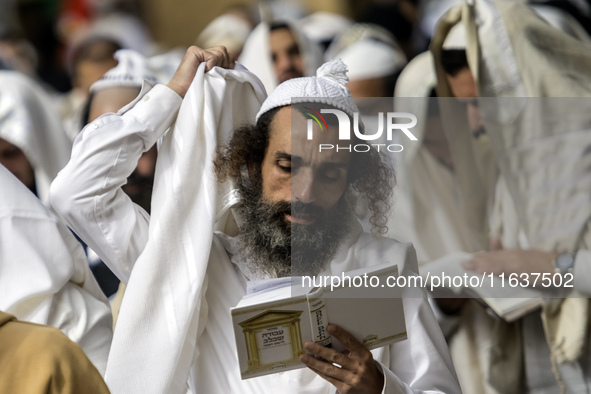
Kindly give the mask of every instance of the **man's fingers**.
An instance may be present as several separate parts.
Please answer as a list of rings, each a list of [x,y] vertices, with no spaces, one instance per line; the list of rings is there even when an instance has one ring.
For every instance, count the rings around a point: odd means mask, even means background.
[[[347,376],[350,372],[342,368],[333,365],[328,362],[320,360],[310,355],[305,354],[300,357],[300,361],[310,368],[320,373],[340,382],[347,381],[348,376]]]
[[[213,47],[206,50],[205,55],[206,67],[206,71],[208,71],[214,67],[217,66],[224,68],[233,68],[234,66],[233,62],[225,47],[221,46],[216,46],[218,47]]]
[[[306,342],[304,345],[305,350],[324,359],[330,363],[335,363],[348,370],[351,370],[354,366],[354,361],[350,358],[346,356],[341,353],[334,350],[317,344],[312,342]]]
[[[196,74],[199,64],[205,60],[204,50],[195,46],[191,46],[187,50],[171,81],[168,83],[168,87],[174,90],[179,96],[184,97]]]
[[[205,71],[209,71],[213,67],[217,66],[225,68],[233,68],[234,64],[225,47],[220,46],[211,48],[206,50],[194,46],[190,46],[187,51],[168,86],[182,97],[184,97],[195,76],[197,70],[200,63],[205,62],[206,66]]]
[[[344,392],[344,390],[345,384],[341,381],[330,376],[325,374],[319,370],[315,369],[316,368],[309,367],[309,368],[321,377],[330,383],[337,388],[337,392],[340,393]]]
[[[333,324],[328,324],[327,329],[328,333],[332,335],[340,341],[350,352],[349,357],[354,358],[358,358],[366,353],[370,353],[367,349],[348,332],[342,328],[338,326]]]

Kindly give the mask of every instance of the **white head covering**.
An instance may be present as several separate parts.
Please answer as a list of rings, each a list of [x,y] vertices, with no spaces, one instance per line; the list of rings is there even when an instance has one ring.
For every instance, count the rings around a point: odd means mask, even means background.
[[[445,167],[422,145],[428,116],[428,106],[430,102],[430,95],[437,82],[432,54],[428,51],[418,55],[410,61],[398,78],[395,90],[395,110],[414,114],[418,120],[417,126],[413,128],[413,133],[420,142],[401,140],[405,151],[396,157],[396,177],[397,183],[395,203],[390,216],[388,237],[412,242],[416,250],[419,264],[429,262],[457,251],[467,251],[474,252],[482,248],[467,229],[462,220],[462,215],[456,197],[457,185],[453,178],[452,171]]]
[[[132,14],[115,13],[109,13],[94,20],[93,23],[88,30],[80,32],[80,38],[75,38],[78,40],[96,36],[110,38],[120,43],[123,48],[128,48],[149,56],[152,49],[152,39],[148,29],[140,19]]]
[[[368,40],[378,41],[391,47],[402,53],[402,52],[394,36],[387,30],[379,25],[364,23],[357,23],[348,29],[335,38],[331,44],[327,49],[324,58],[328,60],[340,57],[337,55],[348,47],[359,41]]]
[[[278,86],[268,97],[264,102],[256,117],[256,121],[265,113],[275,108],[289,105],[293,102],[316,102],[329,104],[342,110],[352,117],[354,113],[359,111],[349,91],[345,85],[348,81],[347,74],[347,66],[339,59],[335,59],[323,64],[317,71],[315,77],[307,77],[297,78],[286,81]]]
[[[196,39],[196,46],[203,48],[209,48],[215,46],[222,45],[226,47],[230,53],[240,53],[245,42],[252,28],[246,20],[234,14],[224,14],[216,18],[205,27]]]
[[[299,25],[304,33],[312,40],[317,43],[320,43],[333,40],[337,36],[351,27],[355,23],[351,19],[338,14],[327,12],[316,12],[306,17],[299,21]]]
[[[90,88],[91,93],[111,87],[134,87],[141,88],[143,81],[146,80],[152,84],[156,84],[156,80],[148,66],[147,58],[135,51],[124,49],[116,52],[114,56],[119,64],[105,73],[99,80],[92,84]]]
[[[406,57],[400,49],[379,41],[370,39],[364,39],[354,43],[343,50],[334,57],[339,58],[349,67],[348,76],[350,80],[360,80],[364,79],[385,77],[391,75],[400,70],[406,65],[407,61]]]
[[[257,76],[262,82],[267,92],[271,92],[277,87],[278,83],[271,57],[270,46],[270,28],[269,24],[265,22],[261,22],[249,35],[238,61]],[[322,53],[320,47],[305,36],[295,23],[288,21],[275,21],[279,23],[284,23],[288,25],[298,44],[304,65],[304,76],[313,76],[317,69],[322,63]]]
[[[118,65],[105,73],[100,79],[93,84],[90,88],[91,93],[111,87],[132,87],[141,88],[144,81],[146,81],[152,85],[159,83],[167,83],[172,77],[175,71],[182,59],[184,52],[174,50],[167,53],[148,58],[133,50],[124,49],[116,52],[114,56],[118,60]]]
[[[24,152],[34,171],[38,197],[44,202],[48,202],[49,186],[57,174],[69,160],[71,148],[71,143],[64,130],[54,103],[50,97],[31,79],[19,73],[10,71],[0,71],[0,137],[16,146]]]

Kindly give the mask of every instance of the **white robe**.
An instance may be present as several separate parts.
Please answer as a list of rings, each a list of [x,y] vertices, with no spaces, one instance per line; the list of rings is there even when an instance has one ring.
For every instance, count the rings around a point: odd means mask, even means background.
[[[67,228],[17,179],[0,164],[0,242],[0,310],[16,316],[19,320],[52,326],[59,329],[80,346],[99,371],[104,375],[112,336],[112,319],[108,302],[88,268],[85,255],[81,245]]]
[[[51,200],[56,209],[75,230],[129,286],[123,303],[120,320],[126,314],[136,317],[122,326],[118,323],[106,379],[113,392],[131,392],[262,393],[266,392],[335,393],[335,388],[307,368],[244,381],[240,377],[229,310],[245,292],[243,277],[239,270],[240,253],[233,253],[232,240],[222,235],[213,236],[211,213],[220,211],[212,203],[211,197],[194,196],[199,203],[180,211],[179,231],[168,235],[162,234],[167,219],[153,209],[152,223],[145,211],[131,203],[120,189],[142,152],[162,136],[175,117],[182,100],[168,88],[158,85],[148,93],[143,92],[136,100],[117,114],[104,115],[85,128],[75,144],[72,159],[52,186]],[[386,393],[458,393],[459,389],[445,342],[424,294],[404,299],[408,340],[374,351],[374,356],[384,370]],[[182,105],[193,109],[178,119],[171,139],[169,132],[163,145],[167,159],[158,158],[162,182],[191,191],[190,183],[212,185],[211,174],[191,169],[195,180],[180,177],[178,171],[188,170],[169,158],[185,148],[197,156],[191,149],[206,149],[213,127],[246,110],[248,102],[233,106],[232,97],[222,103],[226,116],[221,116],[219,98],[227,93],[223,90],[211,91],[221,79],[241,79],[252,84],[255,92],[259,92],[258,82],[250,74],[214,69],[208,73],[209,85],[201,69]],[[331,265],[331,273],[337,273],[359,266],[382,263],[386,258],[409,272],[417,272],[415,253],[409,245],[390,240],[375,240],[368,234],[358,234],[344,243]],[[170,239],[173,243],[176,236],[181,242],[154,268],[150,253],[141,254],[146,245],[157,253],[168,247],[157,239]],[[153,357],[152,352],[167,357],[175,355],[175,369],[163,363],[146,361]],[[130,297],[130,291],[135,282],[137,294],[145,294],[147,299]],[[183,207],[187,197],[173,194],[172,198]],[[155,206],[168,200],[156,190]],[[194,122],[196,128],[177,127],[183,121]],[[200,171],[208,166],[206,157],[198,160]],[[171,202],[161,210],[179,210]],[[171,308],[153,310],[172,300]],[[136,343],[136,333],[146,342]],[[224,205],[223,193],[216,203]],[[174,346],[166,352],[161,344]],[[186,305],[193,305],[195,309],[186,312]],[[181,275],[174,276],[169,270],[177,270]],[[162,297],[150,295],[150,288]],[[193,221],[200,210],[201,220]],[[183,376],[188,361],[191,366]],[[195,229],[206,227],[201,234]],[[196,187],[197,194],[205,189]],[[204,94],[210,101],[202,101]],[[188,256],[198,261],[186,260]]]

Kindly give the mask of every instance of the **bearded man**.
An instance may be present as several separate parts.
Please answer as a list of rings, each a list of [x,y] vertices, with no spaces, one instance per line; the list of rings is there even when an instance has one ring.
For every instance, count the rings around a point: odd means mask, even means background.
[[[76,142],[71,160],[52,187],[52,202],[59,213],[128,286],[105,378],[112,392],[193,393],[379,393],[460,392],[446,346],[423,291],[417,296],[403,299],[408,339],[370,352],[344,329],[329,325],[328,331],[348,348],[346,354],[306,342],[307,355],[300,356],[306,368],[241,381],[229,309],[245,295],[249,281],[292,275],[339,274],[349,270],[389,262],[397,264],[402,274],[418,273],[413,246],[363,232],[348,207],[356,193],[367,199],[375,234],[383,233],[391,188],[391,175],[375,152],[362,154],[344,150],[318,153],[318,145],[337,142],[333,124],[322,131],[314,124],[310,141],[306,137],[307,120],[302,111],[317,108],[337,108],[352,118],[357,109],[346,86],[346,67],[338,60],[321,66],[315,77],[293,79],[281,85],[258,107],[265,96],[261,83],[245,69],[227,70],[234,66],[223,48],[203,50],[192,46],[168,86],[157,85],[147,95],[145,89],[133,103],[116,114],[106,114],[87,126]],[[165,133],[176,118],[175,124],[166,135],[159,152],[151,216],[134,204],[119,190],[142,153]],[[218,150],[212,163],[215,132],[242,124],[257,112],[255,124],[235,128],[227,146]],[[292,105],[292,97],[302,98]]]

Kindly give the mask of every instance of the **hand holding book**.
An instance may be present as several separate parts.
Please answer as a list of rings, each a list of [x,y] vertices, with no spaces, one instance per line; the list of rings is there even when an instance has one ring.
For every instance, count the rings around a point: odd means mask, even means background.
[[[338,392],[351,394],[358,393],[381,393],[384,383],[384,378],[377,366],[370,351],[347,331],[337,325],[329,324],[327,328],[328,333],[336,338],[346,347],[345,351],[341,352],[325,347],[313,342],[304,342],[304,348],[308,354],[300,355],[300,361],[337,388]]]

